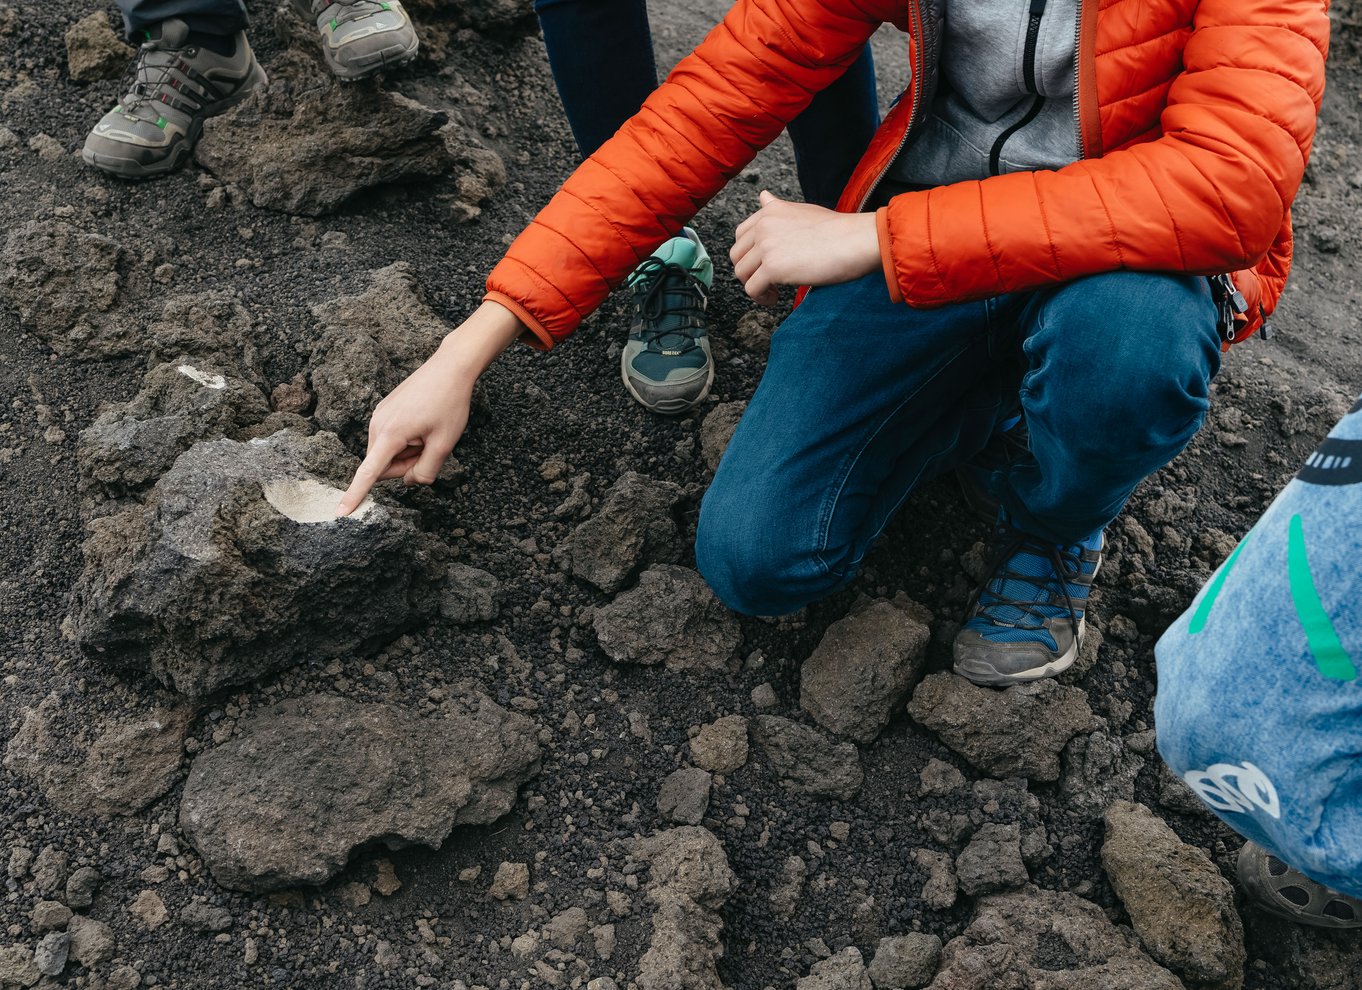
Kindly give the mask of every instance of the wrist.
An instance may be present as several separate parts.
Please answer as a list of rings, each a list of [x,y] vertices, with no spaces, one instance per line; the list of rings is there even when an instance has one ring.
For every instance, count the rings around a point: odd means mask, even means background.
[[[445,366],[456,380],[470,387],[488,366],[524,332],[524,326],[508,309],[493,302],[485,302],[461,324],[445,336],[435,354],[435,359]]]

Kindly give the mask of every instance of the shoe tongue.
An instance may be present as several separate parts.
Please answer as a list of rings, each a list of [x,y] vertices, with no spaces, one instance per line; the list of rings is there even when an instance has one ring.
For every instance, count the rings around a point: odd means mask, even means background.
[[[148,31],[149,40],[156,42],[158,47],[169,50],[176,50],[184,47],[189,35],[188,25],[183,20],[172,18],[162,22]]]
[[[667,241],[653,253],[653,257],[660,259],[663,263],[674,263],[688,270],[692,269],[696,263],[700,248],[697,243],[686,237],[678,236]]]

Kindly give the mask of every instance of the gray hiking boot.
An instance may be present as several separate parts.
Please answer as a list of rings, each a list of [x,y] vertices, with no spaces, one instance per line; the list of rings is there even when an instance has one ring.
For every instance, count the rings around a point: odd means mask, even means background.
[[[647,410],[667,415],[676,415],[687,411],[705,398],[713,384],[714,368],[707,332],[706,305],[713,274],[712,263],[694,231],[686,227],[681,235],[666,242],[634,271],[627,282],[633,298],[633,316],[628,340],[621,356],[621,374],[627,389]]]
[[[399,0],[293,0],[295,9],[315,22],[327,64],[338,78],[346,82],[364,78],[386,67],[405,63],[415,57],[419,44],[414,26]]]
[[[1241,847],[1237,861],[1237,874],[1243,887],[1263,910],[1279,918],[1312,926],[1337,929],[1362,929],[1362,900],[1333,890],[1308,877],[1262,847],[1250,841]]]
[[[121,103],[104,116],[88,135],[81,155],[86,163],[122,178],[148,178],[174,171],[187,160],[207,118],[221,114],[267,84],[266,74],[257,62],[243,32],[234,35],[234,54],[227,56],[188,44],[188,27],[179,19],[170,19],[155,27],[139,50],[132,70],[133,82]]]

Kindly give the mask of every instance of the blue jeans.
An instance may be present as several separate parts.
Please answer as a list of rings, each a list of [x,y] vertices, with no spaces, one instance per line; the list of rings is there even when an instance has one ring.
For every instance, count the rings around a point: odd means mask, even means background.
[[[137,32],[150,28],[169,18],[177,18],[184,21],[192,32],[223,35],[233,34],[248,27],[248,17],[244,0],[117,0],[129,37],[137,42]]]
[[[1159,683],[1155,706],[1159,750],[1167,763],[1225,823],[1320,883],[1355,897],[1362,897],[1362,402],[1361,398],[1267,510],[1186,611],[1163,635],[1156,647]]]
[[[556,85],[577,144],[584,158],[590,155],[636,113],[658,82],[645,0],[536,0],[535,4]],[[879,124],[873,61],[868,45],[856,62],[838,81],[815,97],[809,108],[787,127],[794,144],[799,181],[806,201],[833,208]]]
[[[1031,456],[992,477],[990,487],[1020,528],[1058,543],[1073,543],[1111,522],[1141,480],[1171,460],[1196,433],[1208,408],[1209,383],[1220,364],[1215,308],[1204,277],[1124,272],[1096,276],[1039,290],[923,311],[892,302],[879,272],[853,282],[814,289],[772,337],[768,366],[702,503],[696,546],[697,566],[718,596],[737,612],[768,615],[788,614],[850,583],[874,539],[914,487],[976,456],[1020,399],[1030,433]]]

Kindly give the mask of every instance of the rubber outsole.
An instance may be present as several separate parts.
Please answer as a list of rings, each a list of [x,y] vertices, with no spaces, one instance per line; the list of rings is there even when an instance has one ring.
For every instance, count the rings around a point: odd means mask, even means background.
[[[657,402],[649,402],[636,390],[630,378],[623,356],[621,362],[621,378],[628,392],[639,404],[649,411],[659,415],[672,416],[681,415],[695,407],[709,395],[715,378],[715,365],[711,359],[704,387],[697,396],[691,399],[662,400]]]
[[[330,50],[323,44],[323,53],[325,61],[335,77],[339,80],[346,83],[362,81],[390,68],[395,68],[413,61],[419,52],[419,39],[415,39],[411,47],[407,48],[399,46],[383,50],[371,56],[372,64],[363,65],[357,69],[353,66],[343,66],[333,58]]]

